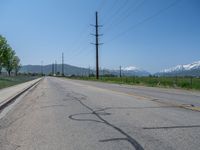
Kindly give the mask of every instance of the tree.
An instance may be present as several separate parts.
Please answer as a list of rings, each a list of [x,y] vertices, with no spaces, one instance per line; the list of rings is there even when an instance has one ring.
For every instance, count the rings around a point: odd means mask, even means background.
[[[7,42],[6,38],[0,35],[0,75],[1,73],[2,68],[5,68],[7,71],[9,76],[11,75],[11,71],[14,69],[16,76],[21,66],[20,64],[20,60],[18,56],[15,56],[15,51],[13,51],[9,44]]]
[[[11,74],[11,72],[14,68],[13,61],[14,63],[15,50],[14,52],[10,46],[7,46],[7,47],[3,54],[3,67],[7,70],[9,77]]]
[[[15,72],[16,77],[21,67],[20,60],[18,56],[14,56],[13,61],[13,68]]]
[[[6,39],[2,36],[0,34],[0,75],[2,70],[3,64],[4,60],[5,62],[4,53],[6,52],[8,45]]]

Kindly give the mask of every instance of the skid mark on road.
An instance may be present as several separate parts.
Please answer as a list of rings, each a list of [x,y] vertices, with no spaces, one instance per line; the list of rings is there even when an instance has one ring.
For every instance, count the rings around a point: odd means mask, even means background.
[[[124,131],[113,124],[112,124],[106,120],[101,117],[102,113],[99,113],[89,106],[85,104],[82,100],[86,100],[86,96],[81,95],[81,97],[73,96],[75,95],[79,95],[79,93],[72,92],[71,94],[69,93],[67,94],[71,99],[76,101],[78,102],[84,107],[88,110],[90,111],[90,113],[82,114],[84,113],[74,114],[67,117],[73,120],[80,121],[93,121],[97,123],[102,123],[112,128],[113,129],[114,129],[120,133],[124,136],[126,137],[124,138],[115,138],[103,140],[100,140],[100,142],[118,141],[124,140],[130,143],[134,149],[139,150],[144,150],[144,148],[140,145],[141,144],[132,137],[125,132]],[[95,116],[98,120],[88,119],[77,119],[73,117],[78,115],[91,115]]]

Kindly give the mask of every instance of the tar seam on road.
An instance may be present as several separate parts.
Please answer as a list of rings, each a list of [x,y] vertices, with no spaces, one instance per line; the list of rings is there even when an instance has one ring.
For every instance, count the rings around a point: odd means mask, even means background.
[[[127,141],[132,145],[134,149],[139,150],[144,150],[144,148],[132,137],[126,133],[121,129],[114,125],[110,123],[101,117],[99,113],[96,113],[98,112],[94,110],[83,102],[84,101],[80,100],[84,98],[80,98],[80,99],[71,95],[72,100],[76,100],[78,102],[83,106],[88,109],[88,110],[92,112],[90,113],[85,113],[87,114],[91,114],[96,116],[96,117],[101,121],[88,119],[84,120],[85,121],[94,121],[98,123],[102,123],[107,125],[107,126],[111,127],[117,131],[119,132],[127,138],[115,138],[103,140],[100,140],[100,142],[116,141],[123,140]],[[70,119],[75,120],[76,120],[76,119],[72,117],[79,114],[75,114],[68,116]],[[82,119],[78,119],[77,121],[83,121]],[[75,93],[74,92],[72,93],[77,94],[79,93]],[[68,95],[69,97],[69,94]]]

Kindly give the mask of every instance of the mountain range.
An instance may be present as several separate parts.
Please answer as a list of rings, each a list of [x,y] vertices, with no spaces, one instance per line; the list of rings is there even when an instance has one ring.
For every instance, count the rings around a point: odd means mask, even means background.
[[[22,73],[40,73],[42,72],[47,75],[52,73],[52,69],[56,72],[61,73],[62,71],[62,66],[61,64],[57,64],[56,67],[51,65],[47,65],[43,66],[39,65],[28,65],[22,66],[21,70],[19,71]],[[66,75],[80,75],[78,76],[84,75],[95,74],[95,70],[94,69],[84,68],[74,66],[65,64],[64,67],[65,76]],[[129,66],[131,67],[126,67],[121,69],[121,74],[125,76],[147,76],[151,74],[141,69],[135,68],[137,67],[133,67]],[[106,75],[111,74],[117,76],[119,76],[120,70],[118,69],[119,70],[102,69],[104,70],[100,70],[100,75],[105,74],[103,75],[108,74]]]
[[[139,68],[132,66],[125,67],[121,68],[121,74],[125,76],[147,76],[151,75],[162,76],[200,76],[200,61],[197,61],[192,63],[183,65],[179,65],[166,69],[163,70],[154,74],[150,74],[149,72]],[[24,67],[23,65],[20,71],[22,73],[40,73],[42,72],[47,75],[52,73],[52,66],[53,65],[47,65],[43,66],[39,65],[25,65]],[[84,68],[74,66],[66,64],[65,63],[64,68],[65,75],[80,75],[78,76],[84,75],[95,74],[95,70],[94,69]],[[117,76],[119,76],[120,72],[120,69],[103,69],[105,70],[100,70],[100,75],[105,74],[111,74]],[[57,64],[56,67],[53,68],[57,72],[61,73],[62,67],[62,65],[61,64]]]
[[[28,65],[22,66],[22,68],[20,70],[21,73],[40,73],[42,72],[47,75],[52,74],[52,68],[54,71],[54,73],[61,73],[62,71],[62,65],[60,64],[55,65],[57,66],[47,65],[42,66],[40,65]],[[81,75],[88,74],[89,70],[90,69],[78,67],[70,65],[65,64],[64,67],[65,76],[66,75]],[[92,71],[91,72],[92,74]]]
[[[177,66],[166,69],[163,70],[155,74],[155,75],[164,76],[198,76],[199,78],[200,74],[200,61],[197,61],[189,64],[181,65],[177,65]]]

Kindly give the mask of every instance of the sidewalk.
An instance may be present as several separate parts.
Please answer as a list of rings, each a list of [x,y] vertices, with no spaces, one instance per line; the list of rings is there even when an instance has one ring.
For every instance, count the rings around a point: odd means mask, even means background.
[[[0,90],[0,107],[6,103],[7,103],[12,99],[28,88],[32,86],[34,84],[38,82],[41,78],[40,78],[30,81],[20,84],[6,88]]]

